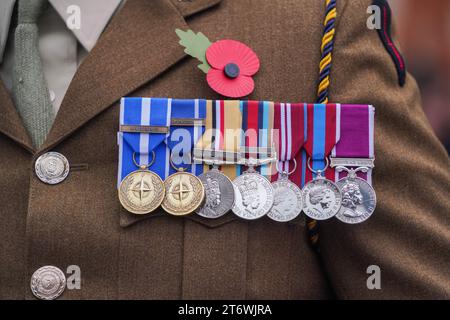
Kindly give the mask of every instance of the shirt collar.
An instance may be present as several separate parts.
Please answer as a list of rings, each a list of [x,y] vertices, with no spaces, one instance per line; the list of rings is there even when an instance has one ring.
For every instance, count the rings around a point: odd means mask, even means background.
[[[80,16],[80,21],[79,28],[71,29],[77,39],[87,51],[91,51],[111,18],[120,4],[121,0],[49,0],[49,1],[65,22],[74,22],[74,15],[77,10]]]
[[[49,0],[50,4],[58,13],[64,21],[69,22],[68,25],[75,25],[75,28],[70,28],[77,39],[87,51],[91,51],[111,18],[123,0]],[[2,61],[3,55],[7,40],[9,34],[14,34],[9,32],[12,13],[16,0],[0,0],[0,64]],[[79,14],[79,25],[76,25],[76,14]]]
[[[2,62],[3,58],[3,56],[7,41],[9,33],[9,29],[13,10],[14,9],[14,5],[16,0],[2,0],[4,1],[0,1],[0,63]]]

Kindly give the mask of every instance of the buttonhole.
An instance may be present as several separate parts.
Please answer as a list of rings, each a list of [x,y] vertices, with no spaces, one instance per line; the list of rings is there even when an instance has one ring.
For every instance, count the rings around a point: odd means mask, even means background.
[[[88,164],[83,163],[81,164],[71,164],[70,166],[70,170],[73,171],[84,171],[89,169],[89,168]]]

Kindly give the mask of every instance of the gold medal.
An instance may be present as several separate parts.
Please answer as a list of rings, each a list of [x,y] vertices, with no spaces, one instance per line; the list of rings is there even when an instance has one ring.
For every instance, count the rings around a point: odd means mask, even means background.
[[[178,172],[171,175],[164,181],[165,191],[165,196],[161,207],[168,213],[177,216],[182,216],[190,214],[197,210],[203,203],[205,198],[205,190],[201,180],[191,173],[185,172],[185,168],[176,168],[170,160],[171,164]]]
[[[159,207],[164,199],[165,191],[164,184],[161,178],[155,173],[147,169],[155,162],[155,154],[153,151],[153,159],[151,163],[147,165],[138,165],[135,160],[135,155],[133,152],[133,161],[140,169],[129,174],[124,178],[120,184],[118,192],[120,202],[125,209],[131,213],[141,215],[150,213]]]

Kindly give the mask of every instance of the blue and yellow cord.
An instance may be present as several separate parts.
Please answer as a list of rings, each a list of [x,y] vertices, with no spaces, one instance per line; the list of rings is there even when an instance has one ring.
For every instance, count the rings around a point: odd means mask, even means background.
[[[330,71],[332,64],[332,54],[334,43],[335,29],[335,25],[337,13],[336,6],[336,0],[325,0],[326,4],[326,11],[324,23],[324,30],[322,39],[321,50],[321,58],[319,66],[319,83],[317,93],[318,98],[317,99],[317,103],[328,103],[328,90],[330,83]]]
[[[319,82],[317,92],[317,103],[327,104],[329,100],[329,91],[328,91],[330,84],[330,72],[332,64],[332,55],[334,43],[335,32],[335,24],[337,15],[336,4],[336,0],[325,0],[326,6],[324,25],[324,29],[321,47],[321,58],[319,66]],[[319,236],[318,224],[316,220],[308,218],[307,221],[308,234],[311,245],[317,250],[320,248],[318,246]]]

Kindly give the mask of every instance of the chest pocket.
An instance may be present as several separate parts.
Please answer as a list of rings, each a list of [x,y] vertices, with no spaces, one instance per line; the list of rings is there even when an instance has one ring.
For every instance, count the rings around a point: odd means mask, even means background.
[[[153,212],[145,215],[136,215],[131,213],[125,210],[121,205],[119,214],[120,218],[120,227],[126,228],[131,226],[137,223],[148,221],[154,219],[188,219],[196,222],[206,227],[213,228],[220,227],[228,223],[237,219],[237,216],[230,212],[219,218],[215,219],[210,219],[204,218],[194,213],[184,217],[179,217],[171,216],[167,213],[161,208],[160,208]]]

